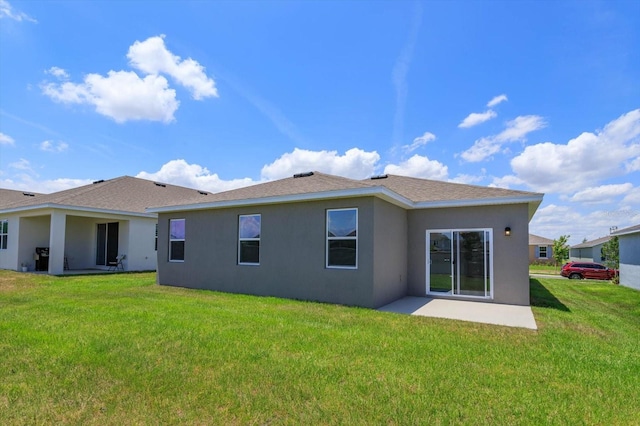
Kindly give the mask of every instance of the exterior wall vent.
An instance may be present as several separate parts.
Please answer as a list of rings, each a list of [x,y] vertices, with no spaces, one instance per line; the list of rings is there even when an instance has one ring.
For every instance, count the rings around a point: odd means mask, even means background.
[[[300,178],[312,176],[315,174],[312,172],[304,172],[306,173],[301,173],[295,174],[294,173],[293,178]]]
[[[376,175],[371,177],[370,179],[373,180],[381,179],[385,179],[389,176],[387,174],[383,174],[381,175]]]
[[[96,184],[102,183],[105,181],[103,180],[98,180],[91,183]]]
[[[155,185],[161,187],[166,187],[166,184],[161,183],[157,182],[154,182]]]

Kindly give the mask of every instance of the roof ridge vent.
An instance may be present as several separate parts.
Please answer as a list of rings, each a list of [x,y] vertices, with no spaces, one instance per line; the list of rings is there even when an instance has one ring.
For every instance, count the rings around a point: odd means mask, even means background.
[[[388,178],[388,176],[387,174],[384,174],[380,175],[375,175],[370,178],[372,180],[384,179]]]
[[[204,191],[198,190],[198,193],[202,195],[209,195],[209,193]]]
[[[103,179],[101,180],[94,181],[91,183],[96,184],[103,183],[104,181]]]
[[[25,196],[33,197],[36,195],[33,193],[27,192],[23,192],[24,197]]]
[[[155,185],[161,187],[166,187],[166,184],[158,182],[154,182]]]
[[[301,173],[295,174],[294,173],[293,178],[300,178],[312,176],[314,175],[314,172],[303,172],[305,173]]]

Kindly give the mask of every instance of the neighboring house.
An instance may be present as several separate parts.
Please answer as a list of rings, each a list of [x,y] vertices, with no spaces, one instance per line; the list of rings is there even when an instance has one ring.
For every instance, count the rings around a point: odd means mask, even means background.
[[[612,235],[618,236],[619,246],[619,270],[620,284],[629,287],[640,290],[640,225],[636,225],[631,227],[615,231]]]
[[[544,194],[388,175],[356,180],[314,172],[207,196],[197,202],[176,203],[147,209],[159,215],[158,284],[325,302],[376,308],[405,296],[447,297],[498,303],[529,305],[528,246],[528,223],[541,202]]]
[[[606,236],[591,241],[587,241],[570,247],[570,254],[569,252],[570,261],[584,261],[600,263],[606,260],[602,252],[602,246],[611,239],[611,236]]]
[[[39,194],[4,189],[0,189],[0,269],[20,270],[22,264],[28,264],[31,271],[37,269],[53,274],[62,274],[65,269],[107,269],[118,255],[126,255],[123,265],[125,270],[156,270],[156,245],[157,214],[145,212],[146,207],[163,203],[174,203],[206,197],[206,193],[186,188],[126,176],[105,181],[97,181],[89,185],[49,194]]]
[[[553,240],[532,234],[529,234],[529,264],[538,263],[554,263],[553,254]]]

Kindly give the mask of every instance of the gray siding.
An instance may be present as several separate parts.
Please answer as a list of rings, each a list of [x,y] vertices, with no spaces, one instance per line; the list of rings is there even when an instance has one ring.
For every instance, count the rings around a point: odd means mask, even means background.
[[[159,284],[250,294],[282,297],[376,308],[373,293],[373,197],[318,202],[296,203],[163,214],[159,216],[158,279]],[[326,229],[325,224],[326,209],[358,207],[358,270],[325,268]],[[237,265],[238,229],[238,217],[242,214],[261,214],[260,265]],[[168,262],[168,223],[170,218],[186,218],[185,263]]]
[[[408,294],[415,296],[424,296],[426,292],[426,230],[433,229],[485,228],[493,229],[494,302],[499,303],[522,305],[529,305],[528,246],[528,206],[524,204],[511,205],[469,207],[461,208],[449,208],[422,210],[412,210],[408,212]],[[508,225],[511,229],[511,237],[504,236],[504,230]]]
[[[406,210],[375,198],[374,203],[374,284],[374,307],[379,307],[401,298],[407,294],[407,216]]]
[[[629,287],[640,290],[640,233],[624,235],[619,236],[619,261],[620,265],[619,269],[620,279],[620,284]]]

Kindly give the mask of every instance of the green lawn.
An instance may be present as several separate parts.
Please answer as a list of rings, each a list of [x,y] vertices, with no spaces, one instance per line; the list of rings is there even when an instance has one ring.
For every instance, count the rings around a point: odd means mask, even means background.
[[[547,265],[539,265],[529,264],[529,270],[530,274],[540,274],[555,275],[559,275],[560,273],[561,266]]]
[[[539,331],[378,312],[374,310],[156,286],[154,274],[126,274],[59,278],[0,271],[0,424],[396,424],[640,424],[640,292],[603,282],[556,280],[532,280],[533,308]]]

